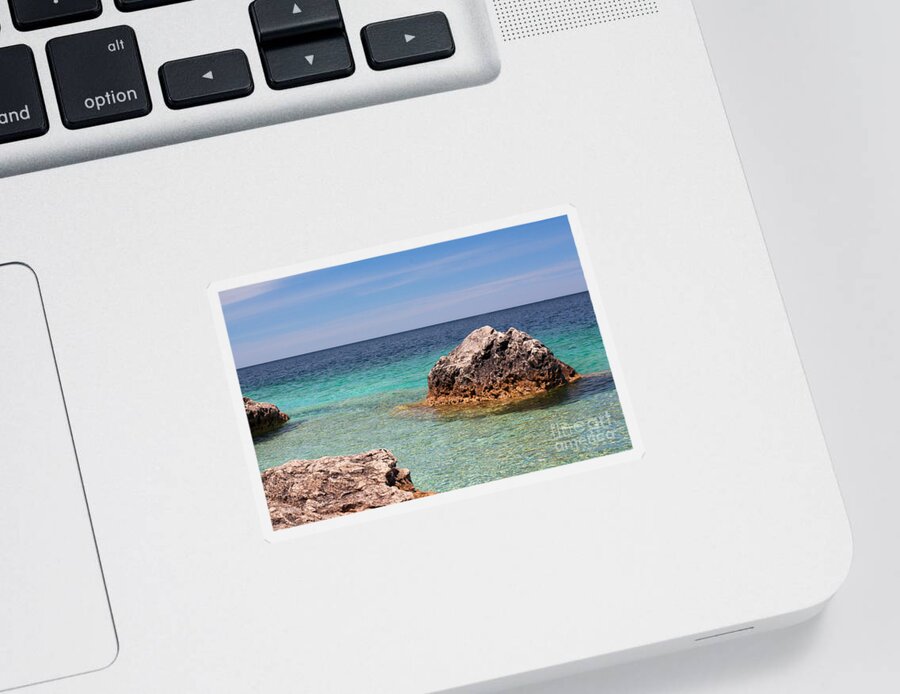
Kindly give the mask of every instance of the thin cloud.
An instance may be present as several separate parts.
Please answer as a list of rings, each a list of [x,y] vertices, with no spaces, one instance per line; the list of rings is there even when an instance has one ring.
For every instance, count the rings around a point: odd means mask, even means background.
[[[388,271],[371,275],[367,275],[293,293],[274,297],[267,301],[249,302],[249,300],[268,293],[279,287],[266,287],[256,295],[251,292],[246,296],[227,302],[232,305],[239,302],[247,302],[246,306],[237,306],[226,311],[228,320],[235,321],[250,317],[299,307],[304,304],[331,296],[342,294],[374,284],[376,291],[384,283],[396,278],[415,274],[420,277],[433,270],[447,266],[456,266],[477,256],[479,251],[469,250],[406,268]],[[281,282],[283,287],[291,278],[261,284],[269,285]],[[394,287],[405,286],[415,280],[397,282]],[[251,290],[259,285],[252,285],[244,289]]]
[[[319,350],[434,324],[507,308],[518,303],[526,303],[586,290],[580,266],[577,261],[566,261],[552,266],[482,283],[444,295],[439,300],[423,302],[417,298],[341,317],[315,326],[298,329],[274,338],[264,338],[240,345],[244,364],[258,363],[252,360],[265,352],[274,355],[269,360],[294,356],[300,353]],[[471,313],[472,302],[493,298],[502,299],[505,291],[507,300],[489,309]],[[533,296],[528,295],[528,286],[537,283],[549,283],[553,280],[569,280],[564,284],[556,283],[557,292],[546,293],[547,285],[531,287]],[[420,319],[453,308],[458,309],[456,313],[437,321]],[[388,323],[403,326],[387,331],[383,330]],[[304,349],[302,345],[309,342],[310,333],[317,339]]]
[[[273,291],[283,284],[283,280],[279,279],[255,284],[233,289],[226,290],[219,293],[220,301],[223,307],[253,299]]]
[[[236,362],[242,366],[301,354],[587,290],[571,231],[564,217],[553,218],[262,283],[222,293],[223,308]]]

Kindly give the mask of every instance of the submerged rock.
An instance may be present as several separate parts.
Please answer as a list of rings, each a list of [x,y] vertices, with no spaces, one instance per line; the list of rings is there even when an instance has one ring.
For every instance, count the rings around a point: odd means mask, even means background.
[[[431,370],[428,377],[428,392],[425,405],[464,404],[524,397],[556,388],[579,379],[579,374],[570,366],[557,359],[544,343],[513,327],[502,333],[487,325],[472,332],[447,355],[440,358]]]
[[[402,502],[433,494],[417,490],[412,482],[409,470],[397,467],[397,460],[389,450],[379,449],[354,455],[325,457],[313,460],[294,460],[263,471],[262,479],[273,528],[278,530],[311,522]]]
[[[271,403],[263,403],[254,401],[247,397],[243,398],[245,410],[252,436],[256,437],[275,430],[284,425],[289,419],[288,415],[280,411],[278,407]]]

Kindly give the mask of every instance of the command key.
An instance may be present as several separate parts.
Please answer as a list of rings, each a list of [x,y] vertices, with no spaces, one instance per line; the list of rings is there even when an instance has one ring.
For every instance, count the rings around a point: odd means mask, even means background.
[[[8,47],[0,48],[0,144],[41,135],[48,131],[48,123],[33,54],[30,48],[24,45],[17,45]]]

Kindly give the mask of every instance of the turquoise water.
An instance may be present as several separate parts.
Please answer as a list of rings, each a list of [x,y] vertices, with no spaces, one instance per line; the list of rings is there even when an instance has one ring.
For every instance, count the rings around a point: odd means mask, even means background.
[[[272,402],[292,418],[282,429],[254,441],[260,470],[291,460],[353,454],[377,448],[389,449],[397,458],[400,466],[410,468],[414,484],[421,490],[446,491],[630,449],[631,443],[602,340],[587,292],[467,318],[238,370],[243,394],[257,401]],[[430,408],[419,405],[427,394],[427,375],[437,359],[457,345],[470,331],[487,324],[499,330],[515,327],[544,342],[557,356],[584,376],[581,380],[542,395],[508,404],[481,406]]]

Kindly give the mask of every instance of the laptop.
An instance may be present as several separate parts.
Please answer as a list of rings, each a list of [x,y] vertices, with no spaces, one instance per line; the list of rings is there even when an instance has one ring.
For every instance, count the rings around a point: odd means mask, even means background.
[[[34,692],[421,692],[512,688],[528,679],[743,638],[803,621],[822,609],[846,577],[853,549],[843,504],[691,4],[686,0],[260,0],[229,4],[207,0],[8,0],[0,4],[0,639],[0,691],[32,685]]]

